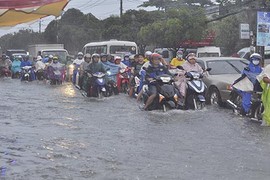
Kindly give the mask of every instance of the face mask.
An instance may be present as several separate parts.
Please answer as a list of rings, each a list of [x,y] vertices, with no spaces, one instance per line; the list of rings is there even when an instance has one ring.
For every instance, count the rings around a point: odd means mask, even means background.
[[[182,59],[183,57],[183,55],[179,55],[181,54],[177,55],[178,58]]]
[[[251,62],[255,65],[259,65],[260,61],[258,60],[254,60]]]
[[[56,64],[58,62],[59,61],[54,61],[52,62]]]

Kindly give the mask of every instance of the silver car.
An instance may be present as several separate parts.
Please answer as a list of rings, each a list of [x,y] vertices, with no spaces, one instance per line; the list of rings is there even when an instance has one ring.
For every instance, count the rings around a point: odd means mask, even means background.
[[[211,68],[211,71],[208,72],[207,71],[203,80],[207,86],[208,87],[206,93],[206,101],[210,104],[217,104],[221,106],[228,100],[232,89],[231,88],[232,83],[241,76],[241,74],[244,69],[249,63],[249,61],[245,59],[241,58],[227,57],[210,57],[206,58],[198,58],[197,60],[198,64],[200,64],[203,69]]]

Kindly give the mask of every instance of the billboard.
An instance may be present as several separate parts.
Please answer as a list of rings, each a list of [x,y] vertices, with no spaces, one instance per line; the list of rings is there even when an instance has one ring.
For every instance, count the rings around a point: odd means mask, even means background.
[[[240,39],[250,39],[250,31],[249,24],[240,24]]]
[[[257,12],[257,43],[256,41],[257,46],[270,46],[270,30],[269,32],[270,24],[270,12]]]

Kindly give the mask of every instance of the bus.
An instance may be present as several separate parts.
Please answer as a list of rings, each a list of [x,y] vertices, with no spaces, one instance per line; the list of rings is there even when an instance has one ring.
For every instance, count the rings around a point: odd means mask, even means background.
[[[119,56],[123,58],[125,54],[138,54],[138,48],[136,43],[135,42],[127,41],[109,40],[111,41],[95,42],[93,42],[89,43],[84,46],[83,51],[84,54],[88,53],[91,54],[97,53],[98,54],[104,53],[105,54],[110,54],[113,56]]]

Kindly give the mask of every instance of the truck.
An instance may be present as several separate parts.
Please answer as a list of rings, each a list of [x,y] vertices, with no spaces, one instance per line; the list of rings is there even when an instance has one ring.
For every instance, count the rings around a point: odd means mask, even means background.
[[[51,55],[56,56],[58,57],[60,62],[66,64],[69,59],[69,55],[67,50],[65,49],[63,44],[36,44],[32,45],[29,45],[28,47],[30,58],[32,59],[37,56],[39,55],[43,57]]]

